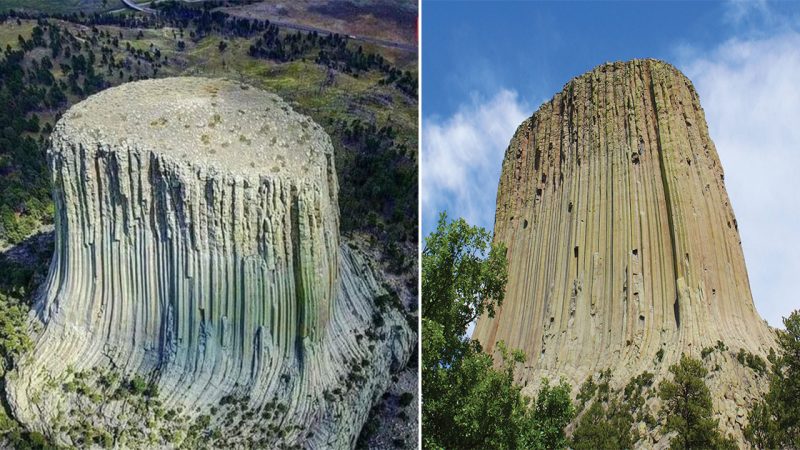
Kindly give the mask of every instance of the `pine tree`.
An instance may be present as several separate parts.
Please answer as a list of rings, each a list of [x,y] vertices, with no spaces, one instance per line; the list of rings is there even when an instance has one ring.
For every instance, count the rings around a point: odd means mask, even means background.
[[[721,449],[736,448],[735,443],[729,438],[723,436],[718,428],[718,420],[712,418],[712,401],[709,389],[705,383],[704,378],[708,373],[701,361],[682,355],[679,363],[671,366],[669,370],[673,375],[673,380],[663,380],[659,386],[659,396],[664,402],[661,413],[666,422],[664,428],[666,432],[676,432],[670,443],[670,449]]]

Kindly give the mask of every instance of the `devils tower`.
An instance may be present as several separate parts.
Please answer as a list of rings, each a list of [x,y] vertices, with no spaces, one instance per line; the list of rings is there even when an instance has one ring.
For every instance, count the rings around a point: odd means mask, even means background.
[[[775,342],[772,331],[755,310],[742,251],[738,226],[726,191],[723,169],[708,130],[697,92],[687,78],[671,65],[651,59],[606,64],[574,79],[518,127],[505,154],[498,191],[494,239],[508,246],[509,276],[504,303],[493,318],[481,317],[473,335],[491,353],[499,340],[528,354],[518,381],[532,390],[542,377],[564,377],[576,387],[593,374],[610,368],[615,386],[622,386],[632,377],[648,369],[659,380],[684,352],[699,359],[704,348],[726,348],[703,356],[707,366],[714,367],[708,380],[722,427],[741,440],[743,410],[765,383],[735,359],[740,350],[764,358]]]
[[[36,349],[24,359],[8,385],[9,402],[16,416],[30,429],[40,431],[65,446],[86,447],[95,444],[125,448],[188,447],[341,448],[353,445],[372,405],[385,390],[392,372],[404,366],[414,346],[412,333],[401,312],[386,306],[385,293],[365,258],[340,240],[337,181],[331,141],[322,128],[274,95],[237,82],[196,78],[170,78],[125,84],[102,92],[72,107],[55,126],[48,152],[56,209],[56,249],[47,279],[40,291],[35,310]]]

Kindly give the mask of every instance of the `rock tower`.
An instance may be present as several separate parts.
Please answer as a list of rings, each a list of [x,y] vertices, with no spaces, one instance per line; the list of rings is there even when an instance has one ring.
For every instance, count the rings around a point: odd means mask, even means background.
[[[594,373],[609,368],[620,385],[646,369],[661,377],[683,352],[699,358],[702,349],[722,342],[730,350],[709,355],[720,368],[710,378],[716,407],[730,429],[740,429],[743,418],[740,409],[762,383],[732,355],[740,349],[765,357],[774,340],[772,332],[754,309],[736,220],[724,186],[724,175],[696,92],[690,81],[674,67],[656,60],[636,60],[625,63],[606,64],[574,79],[518,128],[505,154],[497,198],[495,240],[508,246],[509,276],[505,301],[493,319],[481,317],[473,335],[490,352],[500,340],[527,353],[528,363],[521,373],[521,383],[536,385],[540,377],[565,377],[576,387]]]
[[[33,353],[24,360],[9,388],[10,403],[22,422],[67,444],[81,444],[64,429],[82,420],[101,432],[116,430],[111,437],[121,447],[138,447],[154,426],[124,420],[128,380],[145,379],[158,406],[189,424],[200,417],[197,433],[204,442],[221,445],[263,445],[298,444],[308,447],[352,446],[374,400],[384,392],[391,372],[405,365],[414,344],[413,335],[400,311],[378,306],[373,300],[385,295],[364,258],[340,242],[337,182],[330,139],[318,124],[294,111],[278,97],[237,82],[197,78],[172,78],[126,84],[101,92],[72,107],[55,126],[48,153],[56,208],[56,248],[50,271],[36,304],[36,320],[42,324]],[[87,417],[80,413],[96,401],[64,387],[79,381],[88,385],[83,391],[103,395],[101,412]],[[170,445],[169,439],[148,444]]]

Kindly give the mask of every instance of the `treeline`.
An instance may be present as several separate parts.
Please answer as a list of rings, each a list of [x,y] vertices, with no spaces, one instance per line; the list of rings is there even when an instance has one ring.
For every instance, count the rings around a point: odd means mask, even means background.
[[[212,10],[227,3],[225,2],[204,2],[198,5],[193,5],[174,1],[158,3],[159,17],[171,26],[181,28],[194,27],[194,38],[198,39],[213,33],[243,37],[251,37],[263,33],[249,49],[250,56],[285,62],[301,59],[314,55],[314,61],[320,64],[334,67],[340,71],[356,76],[361,72],[376,70],[385,75],[382,83],[396,85],[398,89],[410,96],[417,96],[417,78],[413,73],[396,68],[381,55],[373,53],[364,52],[362,47],[351,48],[348,37],[335,33],[321,34],[316,31],[287,33],[281,33],[279,27],[267,20],[261,20],[232,17],[224,11]]]
[[[320,34],[315,31],[304,33],[299,31],[292,33],[281,34],[278,26],[268,25],[263,33],[249,49],[249,54],[254,57],[264,58],[284,62],[304,59],[310,55],[315,55],[314,62],[354,76],[367,71],[376,70],[386,76],[381,80],[382,84],[394,84],[400,90],[410,96],[417,96],[417,78],[409,71],[403,71],[393,66],[381,55],[373,53],[364,52],[361,46],[354,48],[348,45],[349,38],[338,34]]]
[[[113,26],[132,29],[150,29],[168,27],[185,29],[192,28],[192,36],[198,40],[213,33],[231,36],[249,37],[265,29],[269,22],[242,18],[235,18],[224,12],[211,10],[225,4],[225,2],[209,2],[195,3],[191,5],[175,1],[157,3],[158,14],[111,14],[97,13],[87,14],[83,12],[67,14],[53,14],[47,15],[14,10],[0,12],[0,22],[9,19],[21,19],[36,20],[46,18],[60,20],[89,27],[102,26]]]
[[[173,0],[156,4],[158,13],[149,15],[129,14],[74,13],[67,15],[54,15],[50,17],[88,26],[111,25],[127,28],[161,28],[167,26],[182,30],[191,28],[190,37],[196,41],[214,33],[226,36],[249,37],[264,33],[250,48],[250,56],[285,62],[305,58],[312,54],[315,62],[328,66],[334,65],[340,71],[357,76],[360,72],[376,70],[385,75],[383,83],[396,85],[398,89],[410,96],[417,96],[417,78],[411,71],[403,71],[389,63],[382,55],[364,52],[362,47],[352,48],[347,37],[336,33],[321,35],[315,31],[288,33],[281,35],[279,27],[265,20],[232,17],[223,11],[214,9],[229,3],[220,1],[212,1],[190,4]],[[43,16],[13,10],[0,14],[0,21],[10,18],[36,19]]]
[[[153,27],[162,22],[154,15],[111,14],[105,14],[97,13],[87,14],[83,12],[67,14],[47,14],[13,10],[0,11],[0,22],[4,22],[7,20],[32,20],[55,19],[91,27],[101,25],[114,25],[129,28],[146,28]]]
[[[159,19],[163,25],[184,29],[193,28],[193,38],[198,40],[210,34],[216,34],[227,36],[250,37],[265,30],[269,25],[269,21],[234,17],[222,11],[213,11],[213,9],[224,5],[224,2],[205,2],[193,5],[173,0],[156,4]]]

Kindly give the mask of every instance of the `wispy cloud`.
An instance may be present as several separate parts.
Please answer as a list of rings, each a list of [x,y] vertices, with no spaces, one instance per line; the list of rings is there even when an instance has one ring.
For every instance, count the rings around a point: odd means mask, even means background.
[[[724,4],[722,20],[738,38],[762,38],[779,35],[793,30],[797,31],[800,24],[800,18],[795,2],[786,2],[762,0],[729,0]]]
[[[451,217],[463,217],[471,223],[480,225],[491,229],[493,224],[496,192],[504,152],[516,128],[532,111],[526,102],[520,100],[515,92],[502,89],[489,99],[482,99],[475,96],[453,115],[445,118],[423,118],[423,127],[421,165],[422,185],[423,233],[430,232],[439,212],[446,210]]]
[[[700,56],[696,53],[687,57],[678,64],[695,84],[705,111],[710,131],[726,173],[726,185],[739,225],[754,298],[760,314],[773,326],[781,326],[781,317],[800,307],[797,281],[800,271],[800,190],[798,170],[800,166],[800,82],[800,33],[787,31],[771,37],[743,40],[735,38]]]
[[[758,20],[773,20],[773,15],[766,0],[731,0],[726,3],[723,17],[727,23],[734,25],[740,25],[747,21]]]

